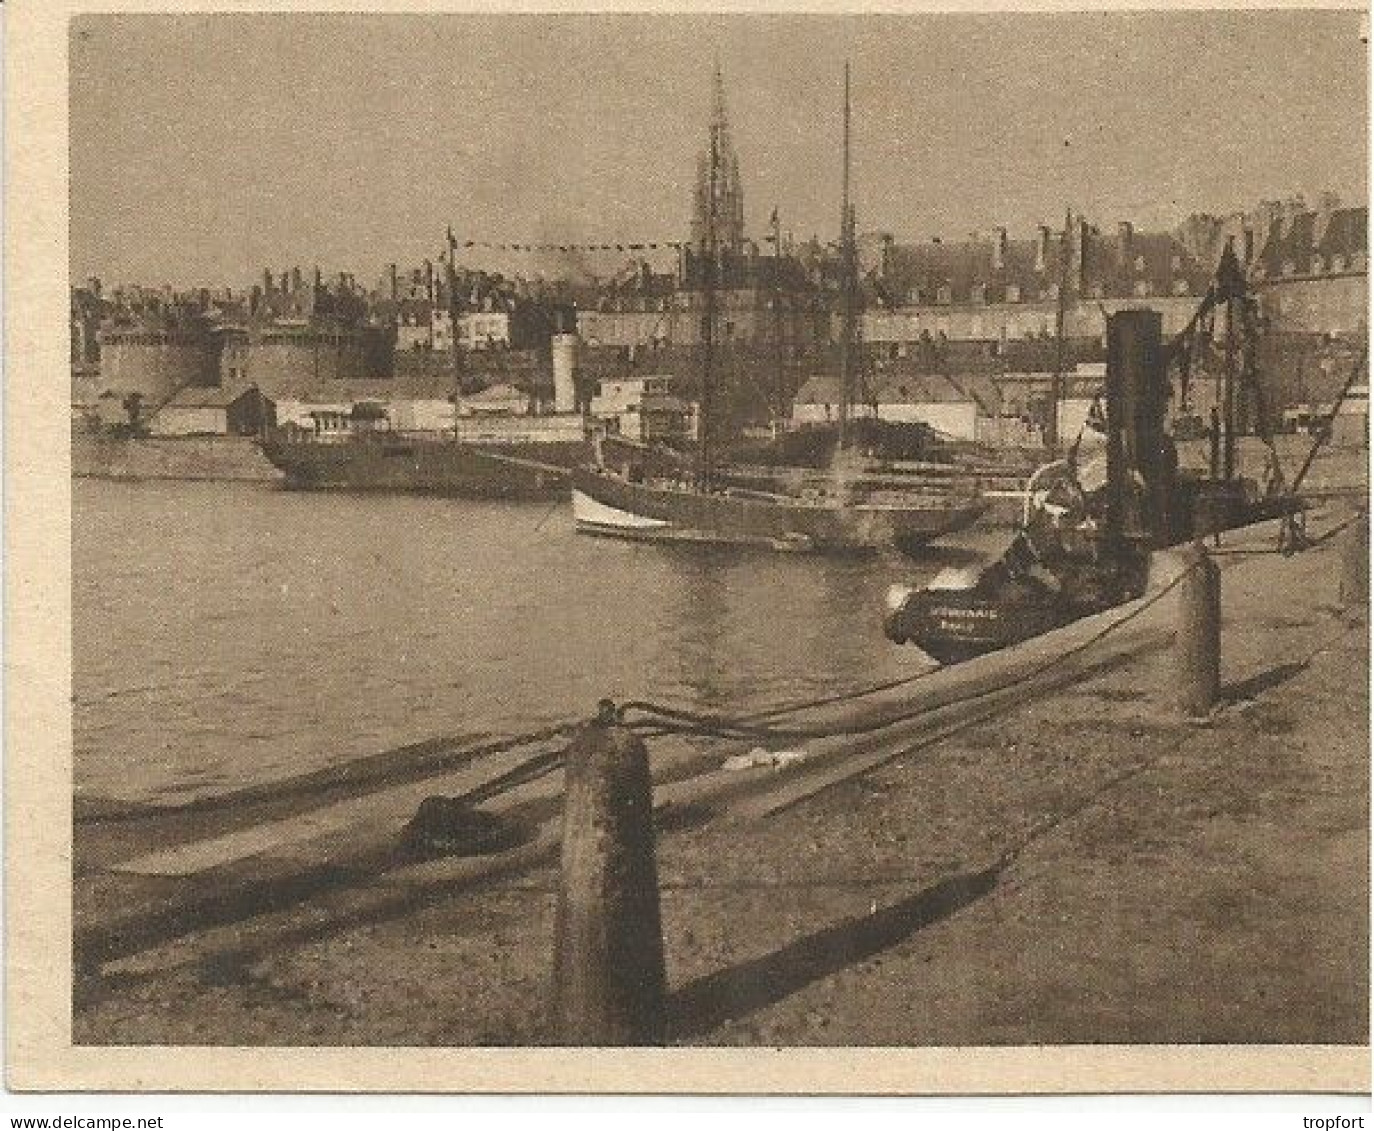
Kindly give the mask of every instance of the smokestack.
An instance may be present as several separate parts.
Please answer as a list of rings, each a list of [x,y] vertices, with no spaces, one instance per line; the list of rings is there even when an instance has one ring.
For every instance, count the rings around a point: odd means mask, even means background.
[[[427,300],[431,306],[434,304],[435,298],[434,271],[434,266],[431,260],[427,259],[424,262],[424,275]]]
[[[1034,268],[1036,272],[1042,273],[1046,271],[1050,258],[1050,247],[1051,231],[1047,225],[1041,224],[1038,228],[1038,239],[1036,249],[1036,255]]]
[[[399,282],[397,265],[393,263],[389,265],[389,275],[390,297],[393,302],[398,300],[399,296]]]
[[[298,266],[291,268],[291,294],[297,294],[302,288],[302,277],[300,269]]]
[[[274,292],[274,281],[272,273],[269,268],[264,268],[262,276],[262,292],[264,296],[271,296]]]

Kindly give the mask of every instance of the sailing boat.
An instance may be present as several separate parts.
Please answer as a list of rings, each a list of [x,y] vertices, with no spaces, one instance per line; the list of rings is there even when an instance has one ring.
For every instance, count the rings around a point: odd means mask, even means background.
[[[703,292],[700,429],[694,465],[676,452],[605,437],[597,441],[595,464],[573,473],[572,498],[576,529],[587,534],[644,540],[747,545],[783,550],[839,552],[898,548],[909,552],[940,536],[970,526],[986,509],[977,499],[866,483],[846,474],[844,464],[850,431],[849,408],[856,351],[857,308],[853,209],[849,200],[849,67],[845,66],[844,165],[841,236],[845,327],[841,347],[840,450],[836,466],[828,476],[765,484],[741,481],[721,466],[716,405],[716,323],[722,259],[718,227],[721,183],[720,131],[714,122],[710,139],[708,205],[702,250]]]

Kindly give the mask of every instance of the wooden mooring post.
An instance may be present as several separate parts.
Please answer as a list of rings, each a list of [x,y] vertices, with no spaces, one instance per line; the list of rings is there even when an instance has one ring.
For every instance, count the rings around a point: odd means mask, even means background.
[[[1187,718],[1200,719],[1209,715],[1220,695],[1221,637],[1221,594],[1219,569],[1200,542],[1196,542],[1179,553],[1185,572],[1181,580],[1178,605],[1177,650],[1180,680],[1180,707]]]
[[[665,972],[654,839],[651,778],[646,748],[639,736],[615,723],[613,706],[604,702],[599,717],[577,735],[566,754],[561,871],[555,932],[553,1027],[555,1040],[562,1044],[595,1046],[660,1044],[664,1039]]]
[[[1344,612],[1357,614],[1369,606],[1369,519],[1367,510],[1361,509],[1352,523],[1344,532],[1341,550],[1341,570],[1339,592],[1339,605]]]

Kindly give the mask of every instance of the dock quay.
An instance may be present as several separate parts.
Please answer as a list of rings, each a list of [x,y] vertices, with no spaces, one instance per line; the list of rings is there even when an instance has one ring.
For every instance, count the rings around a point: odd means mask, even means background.
[[[1177,556],[1162,553],[1146,597],[999,654],[760,717],[680,727],[669,714],[623,711],[650,751],[667,974],[666,1040],[714,1045],[1193,1043],[1363,1043],[1367,1035],[1368,641],[1364,613],[1341,607],[1338,579],[1351,508],[1338,499],[1307,516],[1313,547],[1288,557],[1276,552],[1275,522],[1230,533],[1212,551],[1223,581],[1222,700],[1203,722],[1179,715],[1174,654]],[[476,1045],[546,1044],[562,803],[561,756],[578,721],[529,736],[452,743],[442,738],[307,776],[169,809],[83,801],[74,818],[75,1039],[78,1043]],[[406,825],[427,797],[456,797],[487,817],[482,837],[455,855],[405,842]]]

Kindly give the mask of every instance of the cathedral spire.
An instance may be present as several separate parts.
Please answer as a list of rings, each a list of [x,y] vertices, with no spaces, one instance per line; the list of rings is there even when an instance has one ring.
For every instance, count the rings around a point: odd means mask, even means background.
[[[706,144],[699,158],[691,227],[691,246],[699,254],[712,242],[721,255],[728,257],[737,255],[744,244],[744,211],[738,159],[732,140],[726,105],[724,79],[720,63],[718,59],[713,63],[711,106]]]
[[[711,129],[717,136],[728,135],[728,118],[726,108],[724,82],[722,69],[718,57],[713,63]]]

